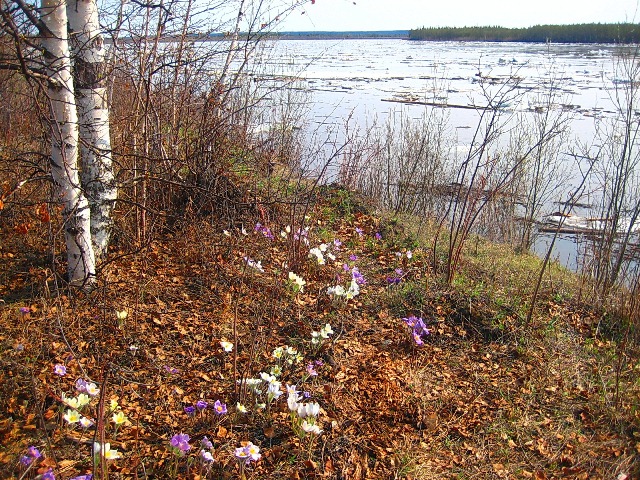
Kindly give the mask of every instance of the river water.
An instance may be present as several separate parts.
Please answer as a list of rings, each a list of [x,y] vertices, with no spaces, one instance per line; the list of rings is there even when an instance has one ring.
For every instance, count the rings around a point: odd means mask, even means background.
[[[395,39],[348,39],[344,40],[284,40],[272,43],[264,43],[256,54],[262,69],[261,79],[275,83],[294,79],[294,88],[309,94],[310,106],[305,113],[307,121],[316,126],[315,132],[326,130],[339,131],[349,122],[351,129],[371,124],[374,118],[381,124],[401,108],[411,117],[419,118],[426,108],[445,108],[447,112],[447,126],[461,151],[468,147],[480,113],[471,107],[488,105],[484,92],[488,85],[499,85],[508,79],[517,79],[516,93],[520,100],[500,106],[511,113],[535,116],[540,101],[552,86],[555,96],[554,107],[570,116],[572,142],[588,144],[594,140],[597,119],[616,116],[615,98],[618,87],[628,81],[616,66],[621,47],[613,45],[497,43],[475,42],[426,42]],[[580,238],[573,235],[561,236],[555,251],[556,257],[564,264],[574,269],[580,268]],[[545,251],[550,237],[542,235],[533,249],[540,253]],[[558,205],[550,203],[547,207],[548,212],[559,209]],[[574,178],[567,182],[569,188],[579,180]]]
[[[513,75],[521,79],[518,89],[527,90],[531,99],[543,91],[551,73],[558,82],[564,98],[563,106],[577,113],[574,128],[579,135],[587,135],[592,129],[594,116],[612,114],[614,109],[611,99],[617,83],[627,79],[615,77],[614,60],[619,47],[610,45],[497,43],[477,42],[426,42],[402,40],[286,40],[263,45],[259,55],[263,65],[279,74],[300,77],[313,93],[313,106],[311,114],[315,121],[342,124],[349,114],[360,121],[371,115],[384,116],[395,107],[384,100],[425,100],[465,106],[481,105],[483,100],[478,74],[501,80]],[[451,122],[453,127],[469,127],[474,125],[478,115],[472,110],[452,108]],[[523,110],[536,107],[529,101],[523,101],[516,107]],[[417,115],[425,106],[413,105]]]

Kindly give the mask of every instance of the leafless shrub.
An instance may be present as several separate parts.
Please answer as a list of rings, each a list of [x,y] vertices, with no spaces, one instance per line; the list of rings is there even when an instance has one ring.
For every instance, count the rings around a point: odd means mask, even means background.
[[[632,270],[627,270],[634,265],[628,261],[638,241],[637,232],[637,223],[640,213],[640,152],[638,144],[640,131],[640,118],[637,111],[639,98],[640,64],[636,50],[622,54],[618,59],[615,70],[616,75],[614,92],[612,98],[616,113],[615,117],[601,120],[598,125],[597,134],[599,145],[593,147],[591,152],[586,153],[594,160],[594,172],[597,184],[600,189],[599,196],[598,214],[602,226],[594,237],[593,274],[600,294],[604,299],[614,286],[619,283],[633,284]]]

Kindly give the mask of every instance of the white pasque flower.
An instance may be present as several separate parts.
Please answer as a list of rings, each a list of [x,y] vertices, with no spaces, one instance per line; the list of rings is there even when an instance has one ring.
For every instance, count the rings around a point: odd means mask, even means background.
[[[293,272],[289,272],[288,275],[289,281],[290,281],[295,285],[297,285],[299,291],[302,292],[304,287],[305,284],[306,286],[306,281],[300,276],[299,276]]]
[[[315,417],[319,414],[320,408],[319,404],[314,402],[303,404],[299,404],[297,409],[297,413],[300,418],[311,417]]]
[[[273,382],[270,382],[267,389],[267,393],[270,398],[275,399],[279,398],[283,393],[280,388],[281,388],[281,383],[277,381]]]
[[[309,252],[309,256],[311,257],[315,257],[317,262],[319,265],[323,265],[326,263],[322,251],[318,248],[313,247],[315,248],[310,249]]]
[[[225,352],[231,352],[233,349],[233,343],[229,342],[225,340],[220,341],[220,343],[221,346]]]
[[[121,458],[121,454],[116,450],[112,450],[109,443],[105,443],[103,447],[99,442],[94,442],[93,447],[93,452],[94,456],[103,455],[106,460],[112,460],[116,459]]]
[[[98,387],[97,387],[95,383],[87,383],[85,389],[86,387],[86,392],[91,396],[96,396],[98,395],[100,391]]]
[[[95,422],[89,418],[85,417],[82,417],[79,422],[82,427],[86,429],[94,425]]]
[[[353,280],[352,278],[349,289],[346,293],[346,297],[347,299],[351,299],[358,295],[360,293],[359,286],[354,278]]]
[[[327,294],[330,296],[340,297],[346,295],[346,291],[343,286],[339,285],[331,287],[327,287]]]
[[[248,266],[262,273],[264,273],[264,269],[261,263],[261,261],[255,261],[247,256],[243,257],[243,258],[246,262]]]
[[[289,394],[287,400],[287,405],[290,411],[295,412],[297,412],[298,408],[300,404],[298,403],[300,399],[300,398],[298,394],[294,392],[294,393],[289,392]]]
[[[260,387],[262,383],[262,379],[252,378],[248,378],[243,382],[239,379],[238,383],[243,383],[256,394],[260,394]]]
[[[334,333],[330,325],[330,324],[327,323],[320,331],[320,335],[323,339],[327,339],[328,337]]]
[[[286,353],[291,356],[295,355],[299,354],[298,353],[297,349],[293,347],[287,346],[286,349]]]
[[[319,427],[319,426],[314,423],[306,422],[308,421],[304,420],[301,425],[302,430],[308,433],[312,433],[316,435],[321,435],[322,431]]]
[[[276,381],[277,380],[276,377],[268,373],[264,372],[260,372],[260,376],[263,381],[267,383],[271,383]]]

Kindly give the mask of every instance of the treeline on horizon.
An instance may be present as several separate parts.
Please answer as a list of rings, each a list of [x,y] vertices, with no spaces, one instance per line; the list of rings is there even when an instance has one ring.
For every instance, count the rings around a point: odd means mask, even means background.
[[[452,41],[490,41],[494,42],[569,43],[619,43],[623,44],[640,42],[640,25],[629,23],[603,24],[598,23],[589,24],[559,25],[540,25],[524,28],[508,28],[496,26],[474,27],[426,27],[410,30],[408,39],[415,40]]]

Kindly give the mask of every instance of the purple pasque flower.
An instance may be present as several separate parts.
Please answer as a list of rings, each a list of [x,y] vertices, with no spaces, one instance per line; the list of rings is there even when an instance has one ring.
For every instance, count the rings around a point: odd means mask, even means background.
[[[342,245],[342,242],[338,239],[337,238],[333,240],[333,245],[335,249],[335,250],[339,250]]]
[[[74,477],[71,479],[69,480],[91,480],[93,479],[93,475],[91,474],[87,474],[85,475],[81,475]]]
[[[175,374],[179,373],[179,370],[177,368],[169,366],[170,365],[165,365],[164,367],[165,371],[171,374]]]
[[[412,328],[416,325],[416,321],[419,319],[413,315],[410,316],[405,318],[402,318],[402,319],[408,326]]]
[[[34,446],[30,446],[27,450],[27,455],[35,459],[39,458],[42,456],[38,449]]]
[[[78,378],[75,383],[75,387],[77,392],[80,393],[86,393],[87,391],[87,383],[84,379],[80,378]]]
[[[237,447],[234,452],[234,457],[235,455],[236,459],[242,463],[248,463],[252,460],[250,460],[250,456],[248,452],[245,447]]]
[[[189,416],[194,416],[195,414],[195,410],[196,410],[194,406],[188,406],[184,407],[184,409],[185,413]]]
[[[192,447],[189,444],[190,436],[187,434],[180,433],[173,436],[170,441],[171,446],[183,453],[187,452]]]
[[[305,229],[298,228],[296,232],[294,234],[294,240],[298,240],[305,239],[308,237],[308,228],[303,228]]]
[[[402,278],[404,274],[403,270],[400,268],[398,268],[394,270],[395,276],[390,276],[386,277],[386,279],[387,283],[392,284],[399,284],[402,280]]]
[[[247,442],[247,443],[244,447],[240,447],[235,449],[234,454],[237,460],[243,464],[248,464],[252,461],[257,461],[261,456],[259,447],[251,442]]]
[[[205,450],[201,450],[199,455],[203,461],[203,462],[210,463],[214,462],[215,460],[211,453]]]
[[[62,376],[66,375],[67,371],[66,366],[62,364],[55,364],[53,368],[53,372],[55,375]]]
[[[414,331],[416,331],[419,335],[423,336],[427,336],[431,333],[429,329],[427,327],[422,318],[418,318],[414,327]]]
[[[363,234],[363,230],[361,228],[357,227],[355,227],[355,231],[361,238]]]
[[[254,228],[254,231],[258,233],[262,233],[263,235],[271,240],[275,238],[270,229],[270,228],[267,227],[257,222]]]
[[[318,374],[318,373],[315,369],[315,367],[314,363],[309,363],[306,368],[308,375],[313,376],[317,376]]]
[[[213,448],[213,444],[212,443],[208,438],[207,436],[206,436],[202,438],[201,442],[201,446],[206,449],[211,449]]]
[[[358,285],[362,285],[366,284],[366,280],[364,276],[362,274],[357,267],[353,267],[352,272],[351,270],[352,276],[352,277],[356,282]]]
[[[42,457],[42,456],[38,449],[34,446],[30,446],[27,450],[27,454],[20,457],[20,463],[24,466],[29,466],[35,460]]]
[[[376,232],[375,235],[375,239],[378,240],[382,240],[382,236],[380,232]]]
[[[417,346],[424,345],[423,338],[431,333],[422,318],[411,315],[411,316],[402,319],[412,330],[412,336]]]
[[[51,467],[42,475],[41,479],[44,480],[55,480],[55,476]]]
[[[307,399],[311,397],[311,393],[307,391],[304,391],[302,395],[303,397],[303,398]]]
[[[349,256],[349,260],[352,261],[357,261],[358,259],[357,255],[353,254],[350,254]]]
[[[200,400],[196,402],[196,408],[199,410],[203,410],[207,408],[209,403],[204,400]]]
[[[23,316],[29,314],[31,311],[29,307],[21,307],[20,306],[19,311]]]
[[[227,413],[227,406],[219,400],[216,400],[213,407],[214,411],[217,415],[222,415]]]

